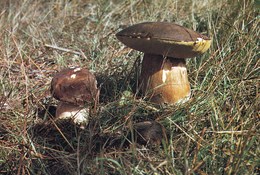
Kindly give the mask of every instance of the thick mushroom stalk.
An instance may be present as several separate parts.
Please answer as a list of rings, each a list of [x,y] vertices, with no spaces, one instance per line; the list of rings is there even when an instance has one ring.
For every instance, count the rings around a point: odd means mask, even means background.
[[[142,93],[152,98],[149,100],[156,103],[166,103],[170,104],[177,103],[183,103],[189,99],[191,93],[190,90],[190,84],[188,80],[188,76],[185,61],[184,59],[178,59],[169,57],[165,57],[165,58],[161,55],[145,54],[143,59],[140,80],[140,86]]]
[[[57,106],[56,113],[56,115],[57,119],[62,120],[70,120],[75,124],[79,126],[80,126],[81,129],[85,129],[85,126],[88,124],[89,120],[89,109],[87,109],[87,108],[72,104],[71,103],[59,102]]]

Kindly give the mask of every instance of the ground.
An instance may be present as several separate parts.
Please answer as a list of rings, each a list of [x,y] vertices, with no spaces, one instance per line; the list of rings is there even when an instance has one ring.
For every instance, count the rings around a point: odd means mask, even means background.
[[[203,1],[153,0],[132,1],[114,0],[110,1],[104,0],[53,0],[49,1],[31,0],[0,0],[0,7],[0,114],[0,174],[130,174],[257,174],[260,165],[259,130],[259,101],[259,1],[233,0],[223,1],[207,0]],[[184,104],[158,106],[139,96],[136,85],[140,71],[140,65],[143,54],[125,46],[116,39],[115,34],[127,26],[146,21],[165,21],[177,23],[211,37],[213,41],[209,50],[204,54],[192,59],[187,59],[188,74],[192,89],[192,98]],[[92,106],[90,124],[83,130],[66,121],[57,121],[53,115],[57,101],[51,97],[49,90],[52,77],[57,71],[70,66],[79,66],[87,68],[97,77],[100,94],[100,102]],[[134,144],[128,136],[133,124],[145,120],[155,120],[165,127],[167,138],[161,145],[154,146]]]

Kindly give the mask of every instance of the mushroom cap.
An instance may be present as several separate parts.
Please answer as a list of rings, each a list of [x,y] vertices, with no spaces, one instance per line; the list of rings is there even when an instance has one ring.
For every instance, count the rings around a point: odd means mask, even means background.
[[[160,145],[163,139],[167,139],[165,137],[165,128],[159,123],[155,121],[142,121],[144,122],[135,123],[133,126],[136,142],[143,145],[149,144],[148,143],[152,145]]]
[[[146,22],[144,23],[140,23],[129,27],[117,33],[116,36],[119,40],[127,46],[133,49],[146,53],[161,55],[170,57],[179,58],[185,58],[194,57],[207,51],[210,46],[211,42],[210,38],[185,27],[173,23],[163,22]]]
[[[51,88],[50,90],[53,97],[60,101],[67,102],[77,105],[81,106],[87,103],[88,103],[92,102],[96,100],[98,91],[97,86],[97,82],[95,76],[85,68],[73,67],[75,68],[67,68],[57,73],[53,78],[51,84]]]

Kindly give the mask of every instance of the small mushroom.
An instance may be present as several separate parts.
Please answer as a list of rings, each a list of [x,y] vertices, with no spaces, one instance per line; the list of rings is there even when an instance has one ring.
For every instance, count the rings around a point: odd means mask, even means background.
[[[165,139],[166,142],[167,140],[165,130],[165,128],[159,123],[155,121],[142,121],[144,122],[139,122],[134,124],[133,127],[133,132],[135,141],[139,144],[144,145],[159,145],[161,144],[163,139]]]
[[[95,76],[90,72],[86,68],[74,67],[72,68],[67,68],[57,73],[53,78],[51,84],[51,93],[53,97],[60,101],[57,107],[56,112],[56,117],[59,119],[72,119],[73,123],[80,125],[83,130],[88,123],[89,119],[89,111],[88,106],[98,101],[98,95],[97,82]]]
[[[164,103],[173,104],[187,101],[190,97],[190,84],[188,80],[185,58],[194,57],[207,51],[210,46],[211,42],[210,38],[194,31],[173,23],[163,22],[146,22],[131,26],[117,33],[116,36],[122,43],[131,48],[145,53],[143,58],[140,79],[140,89],[142,93],[149,96],[152,102],[159,103],[159,104]]]

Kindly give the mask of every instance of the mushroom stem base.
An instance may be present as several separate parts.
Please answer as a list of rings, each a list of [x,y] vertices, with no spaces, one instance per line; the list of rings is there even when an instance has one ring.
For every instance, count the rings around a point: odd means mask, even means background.
[[[164,57],[160,55],[149,54],[145,54],[143,59],[140,80],[140,89],[142,93],[150,98],[150,101],[161,104],[162,103],[175,104],[180,102],[183,103],[189,99],[190,95],[190,84],[188,80],[187,71],[186,66],[185,59],[180,59],[169,57]]]

